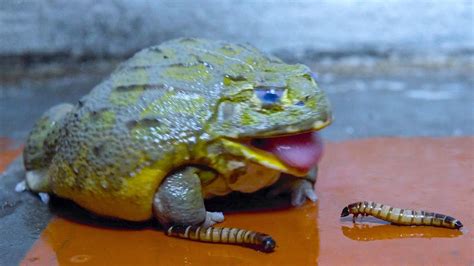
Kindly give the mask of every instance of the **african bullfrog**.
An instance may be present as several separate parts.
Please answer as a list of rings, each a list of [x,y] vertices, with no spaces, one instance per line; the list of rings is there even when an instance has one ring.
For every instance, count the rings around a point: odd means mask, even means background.
[[[287,64],[275,57],[266,54],[249,45],[233,44],[228,42],[186,38],[174,40],[142,50],[123,63],[107,78],[74,104],[61,104],[51,108],[40,118],[29,135],[23,155],[26,171],[26,184],[31,191],[50,193],[73,201],[84,208],[98,215],[134,221],[142,221],[155,217],[162,225],[197,225],[210,226],[223,220],[222,212],[206,212],[204,199],[225,195],[233,191],[251,193],[270,186],[270,196],[289,191],[293,205],[300,205],[308,198],[313,201],[317,199],[313,186],[316,179],[316,169],[322,150],[321,139],[316,132],[331,123],[331,113],[327,98],[316,82],[313,74],[307,66],[299,64]]]

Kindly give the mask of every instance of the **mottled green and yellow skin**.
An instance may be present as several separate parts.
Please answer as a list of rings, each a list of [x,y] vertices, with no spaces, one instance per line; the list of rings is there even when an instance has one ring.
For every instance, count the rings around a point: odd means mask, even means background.
[[[352,214],[354,223],[355,219],[358,215],[366,216],[371,215],[377,218],[399,225],[422,225],[443,227],[455,229],[460,229],[463,225],[459,220],[447,215],[425,211],[418,211],[407,209],[396,208],[383,204],[368,201],[358,202],[351,204],[344,208],[341,214],[341,218]]]
[[[60,110],[49,111],[40,119],[29,136],[24,154],[28,185],[32,190],[48,192],[72,200],[81,206],[97,214],[134,221],[149,220],[153,214],[152,205],[154,195],[163,180],[171,173],[190,165],[207,170],[196,172],[201,182],[203,198],[226,194],[232,191],[253,192],[277,182],[280,172],[302,177],[307,174],[283,164],[274,156],[243,144],[249,138],[291,134],[322,129],[331,122],[331,113],[327,99],[312,77],[309,68],[303,65],[287,65],[277,58],[267,55],[248,45],[238,45],[225,42],[196,39],[178,39],[140,51],[117,68],[110,76],[74,105],[63,104]],[[284,91],[280,103],[264,107],[253,91],[262,87],[271,87]]]

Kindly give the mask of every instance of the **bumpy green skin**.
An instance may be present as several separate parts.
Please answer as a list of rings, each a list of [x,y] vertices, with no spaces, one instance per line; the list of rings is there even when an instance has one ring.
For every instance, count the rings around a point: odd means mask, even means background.
[[[217,178],[235,179],[244,174],[250,162],[241,155],[227,150],[219,140],[270,136],[312,130],[315,126],[330,121],[331,117],[328,101],[311,76],[309,68],[303,65],[289,65],[274,57],[267,55],[248,45],[237,45],[219,41],[210,41],[198,39],[178,39],[143,50],[124,63],[107,79],[98,85],[65,114],[48,124],[48,116],[39,121],[30,135],[24,154],[27,170],[46,169],[50,192],[72,199],[84,207],[101,214],[131,220],[142,220],[150,217],[153,193],[168,173],[186,165],[204,166],[216,175],[201,176],[203,187]],[[264,107],[254,92],[255,88],[272,87],[284,91],[281,102],[270,107]],[[227,194],[233,188],[211,187],[205,192],[206,196]],[[121,214],[121,209],[138,208],[137,212]],[[258,164],[256,171],[264,171],[264,167]],[[119,208],[107,207],[119,203]]]
[[[57,144],[53,142],[58,140],[58,123],[60,124],[65,115],[70,112],[74,107],[70,104],[60,104],[46,111],[38,121],[37,121],[35,126],[31,132],[26,144],[24,156],[25,168],[28,170],[40,169],[48,166],[54,153],[54,147]]]

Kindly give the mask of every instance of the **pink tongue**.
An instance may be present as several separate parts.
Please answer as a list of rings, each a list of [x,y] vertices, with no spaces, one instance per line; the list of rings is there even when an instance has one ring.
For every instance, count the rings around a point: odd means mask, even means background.
[[[272,153],[280,159],[281,161],[290,166],[304,171],[308,171],[319,162],[320,158],[322,157],[323,145],[321,138],[316,132],[311,132],[295,135],[265,139],[265,144],[260,148]]]

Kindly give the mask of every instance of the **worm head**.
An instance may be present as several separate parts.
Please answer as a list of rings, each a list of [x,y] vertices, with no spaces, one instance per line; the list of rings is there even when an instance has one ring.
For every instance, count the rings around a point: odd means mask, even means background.
[[[455,229],[459,229],[464,226],[463,225],[460,221],[450,216],[446,216],[445,219],[446,223],[451,224]]]
[[[342,210],[341,215],[341,217],[345,217],[349,215],[350,214],[349,209],[350,208],[346,207]]]
[[[270,237],[266,237],[266,238],[262,240],[262,250],[265,252],[272,252],[274,249],[276,245],[276,242]]]

